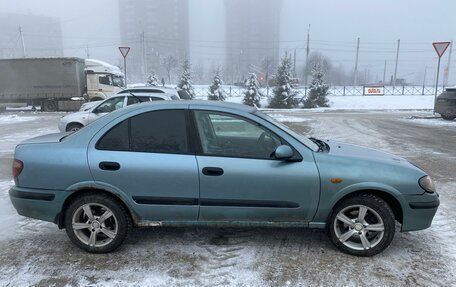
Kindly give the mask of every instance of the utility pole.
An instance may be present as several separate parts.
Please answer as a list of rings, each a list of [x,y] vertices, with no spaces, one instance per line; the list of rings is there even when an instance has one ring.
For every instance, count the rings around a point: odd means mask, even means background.
[[[354,76],[354,81],[353,83],[355,87],[357,84],[358,68],[359,49],[360,43],[360,39],[358,36],[357,40],[357,44],[356,57],[355,61]]]
[[[398,39],[397,48],[396,60],[395,64],[395,68],[393,82],[393,92],[394,94],[394,89],[396,85],[397,77],[398,60],[399,56],[400,43],[400,39]]]
[[[22,52],[24,59],[26,56],[26,50],[25,43],[23,35],[22,28],[23,27],[19,26],[19,31],[21,40],[22,48]]]
[[[310,48],[309,50],[310,34],[310,29],[311,25],[309,24],[307,32],[307,40],[306,55],[306,59],[305,66],[304,85],[307,86],[308,80],[308,66],[309,54]]]
[[[144,29],[140,35],[141,50],[142,56],[142,60],[143,78],[145,79],[147,76],[148,71],[147,68],[146,49],[145,44],[145,34]]]
[[[385,84],[386,77],[386,73],[387,61],[385,60],[384,64],[383,79],[382,83]]]
[[[444,86],[447,86],[448,84],[449,76],[450,72],[451,58],[452,53],[453,41],[451,41],[448,59],[448,63],[446,69],[444,84]]]
[[[89,59],[90,59],[90,56],[89,47],[87,43],[86,48],[86,58]]]

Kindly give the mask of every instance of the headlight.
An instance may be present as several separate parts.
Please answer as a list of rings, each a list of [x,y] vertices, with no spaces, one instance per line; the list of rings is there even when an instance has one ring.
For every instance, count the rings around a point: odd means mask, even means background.
[[[427,192],[428,192],[432,193],[436,191],[435,186],[430,176],[425,176],[419,179],[419,185]]]

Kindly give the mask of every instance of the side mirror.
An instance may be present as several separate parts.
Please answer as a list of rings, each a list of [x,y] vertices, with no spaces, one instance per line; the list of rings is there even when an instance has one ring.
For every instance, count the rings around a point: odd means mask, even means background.
[[[286,145],[281,145],[277,147],[274,153],[274,155],[276,159],[285,160],[290,159],[293,155],[293,151],[290,146]]]

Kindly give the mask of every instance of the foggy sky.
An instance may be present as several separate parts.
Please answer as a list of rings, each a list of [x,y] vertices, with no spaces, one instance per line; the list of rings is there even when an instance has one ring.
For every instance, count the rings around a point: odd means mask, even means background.
[[[347,71],[353,69],[357,37],[361,37],[359,68],[361,72],[368,68],[372,79],[382,78],[384,61],[387,60],[387,80],[393,72],[397,41],[401,39],[398,73],[398,77],[404,77],[417,82],[422,81],[424,67],[428,66],[428,83],[432,83],[438,59],[430,44],[434,41],[456,40],[456,19],[454,15],[456,4],[454,0],[431,1],[427,0],[409,0],[405,1],[391,0],[372,1],[366,0],[284,0],[281,16],[281,52],[297,50],[297,67],[304,63],[307,26],[311,24],[310,34],[311,38],[310,47],[311,51],[317,50],[329,57],[335,66],[342,64]],[[20,13],[59,17],[62,22],[63,43],[65,56],[86,57],[88,45],[90,57],[118,64],[121,58],[117,48],[120,42],[117,0],[88,1],[28,0],[17,1],[9,0],[0,0],[1,12]],[[192,62],[204,62],[207,66],[211,62],[223,63],[225,50],[213,46],[224,46],[225,20],[223,0],[190,0],[190,47]],[[456,54],[453,53],[450,77],[450,82],[456,83]],[[447,66],[448,51],[442,59],[442,67]],[[261,17],[252,11],[248,11],[254,17]]]

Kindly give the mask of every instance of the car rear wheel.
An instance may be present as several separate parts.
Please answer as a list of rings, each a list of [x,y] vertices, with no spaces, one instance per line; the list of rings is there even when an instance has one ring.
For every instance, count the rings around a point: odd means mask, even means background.
[[[395,223],[394,214],[390,207],[385,201],[378,197],[368,193],[365,193],[345,199],[337,204],[330,217],[328,227],[328,231],[330,239],[335,246],[340,250],[345,253],[358,256],[373,256],[383,251],[390,245],[395,233]]]
[[[441,115],[441,117],[445,120],[450,120],[450,121],[455,119],[456,117],[452,116]]]
[[[126,237],[128,230],[131,225],[129,215],[123,206],[111,196],[103,194],[84,194],[71,202],[65,213],[65,224],[66,232],[72,242],[83,250],[93,253],[105,253],[113,251],[120,246]]]

